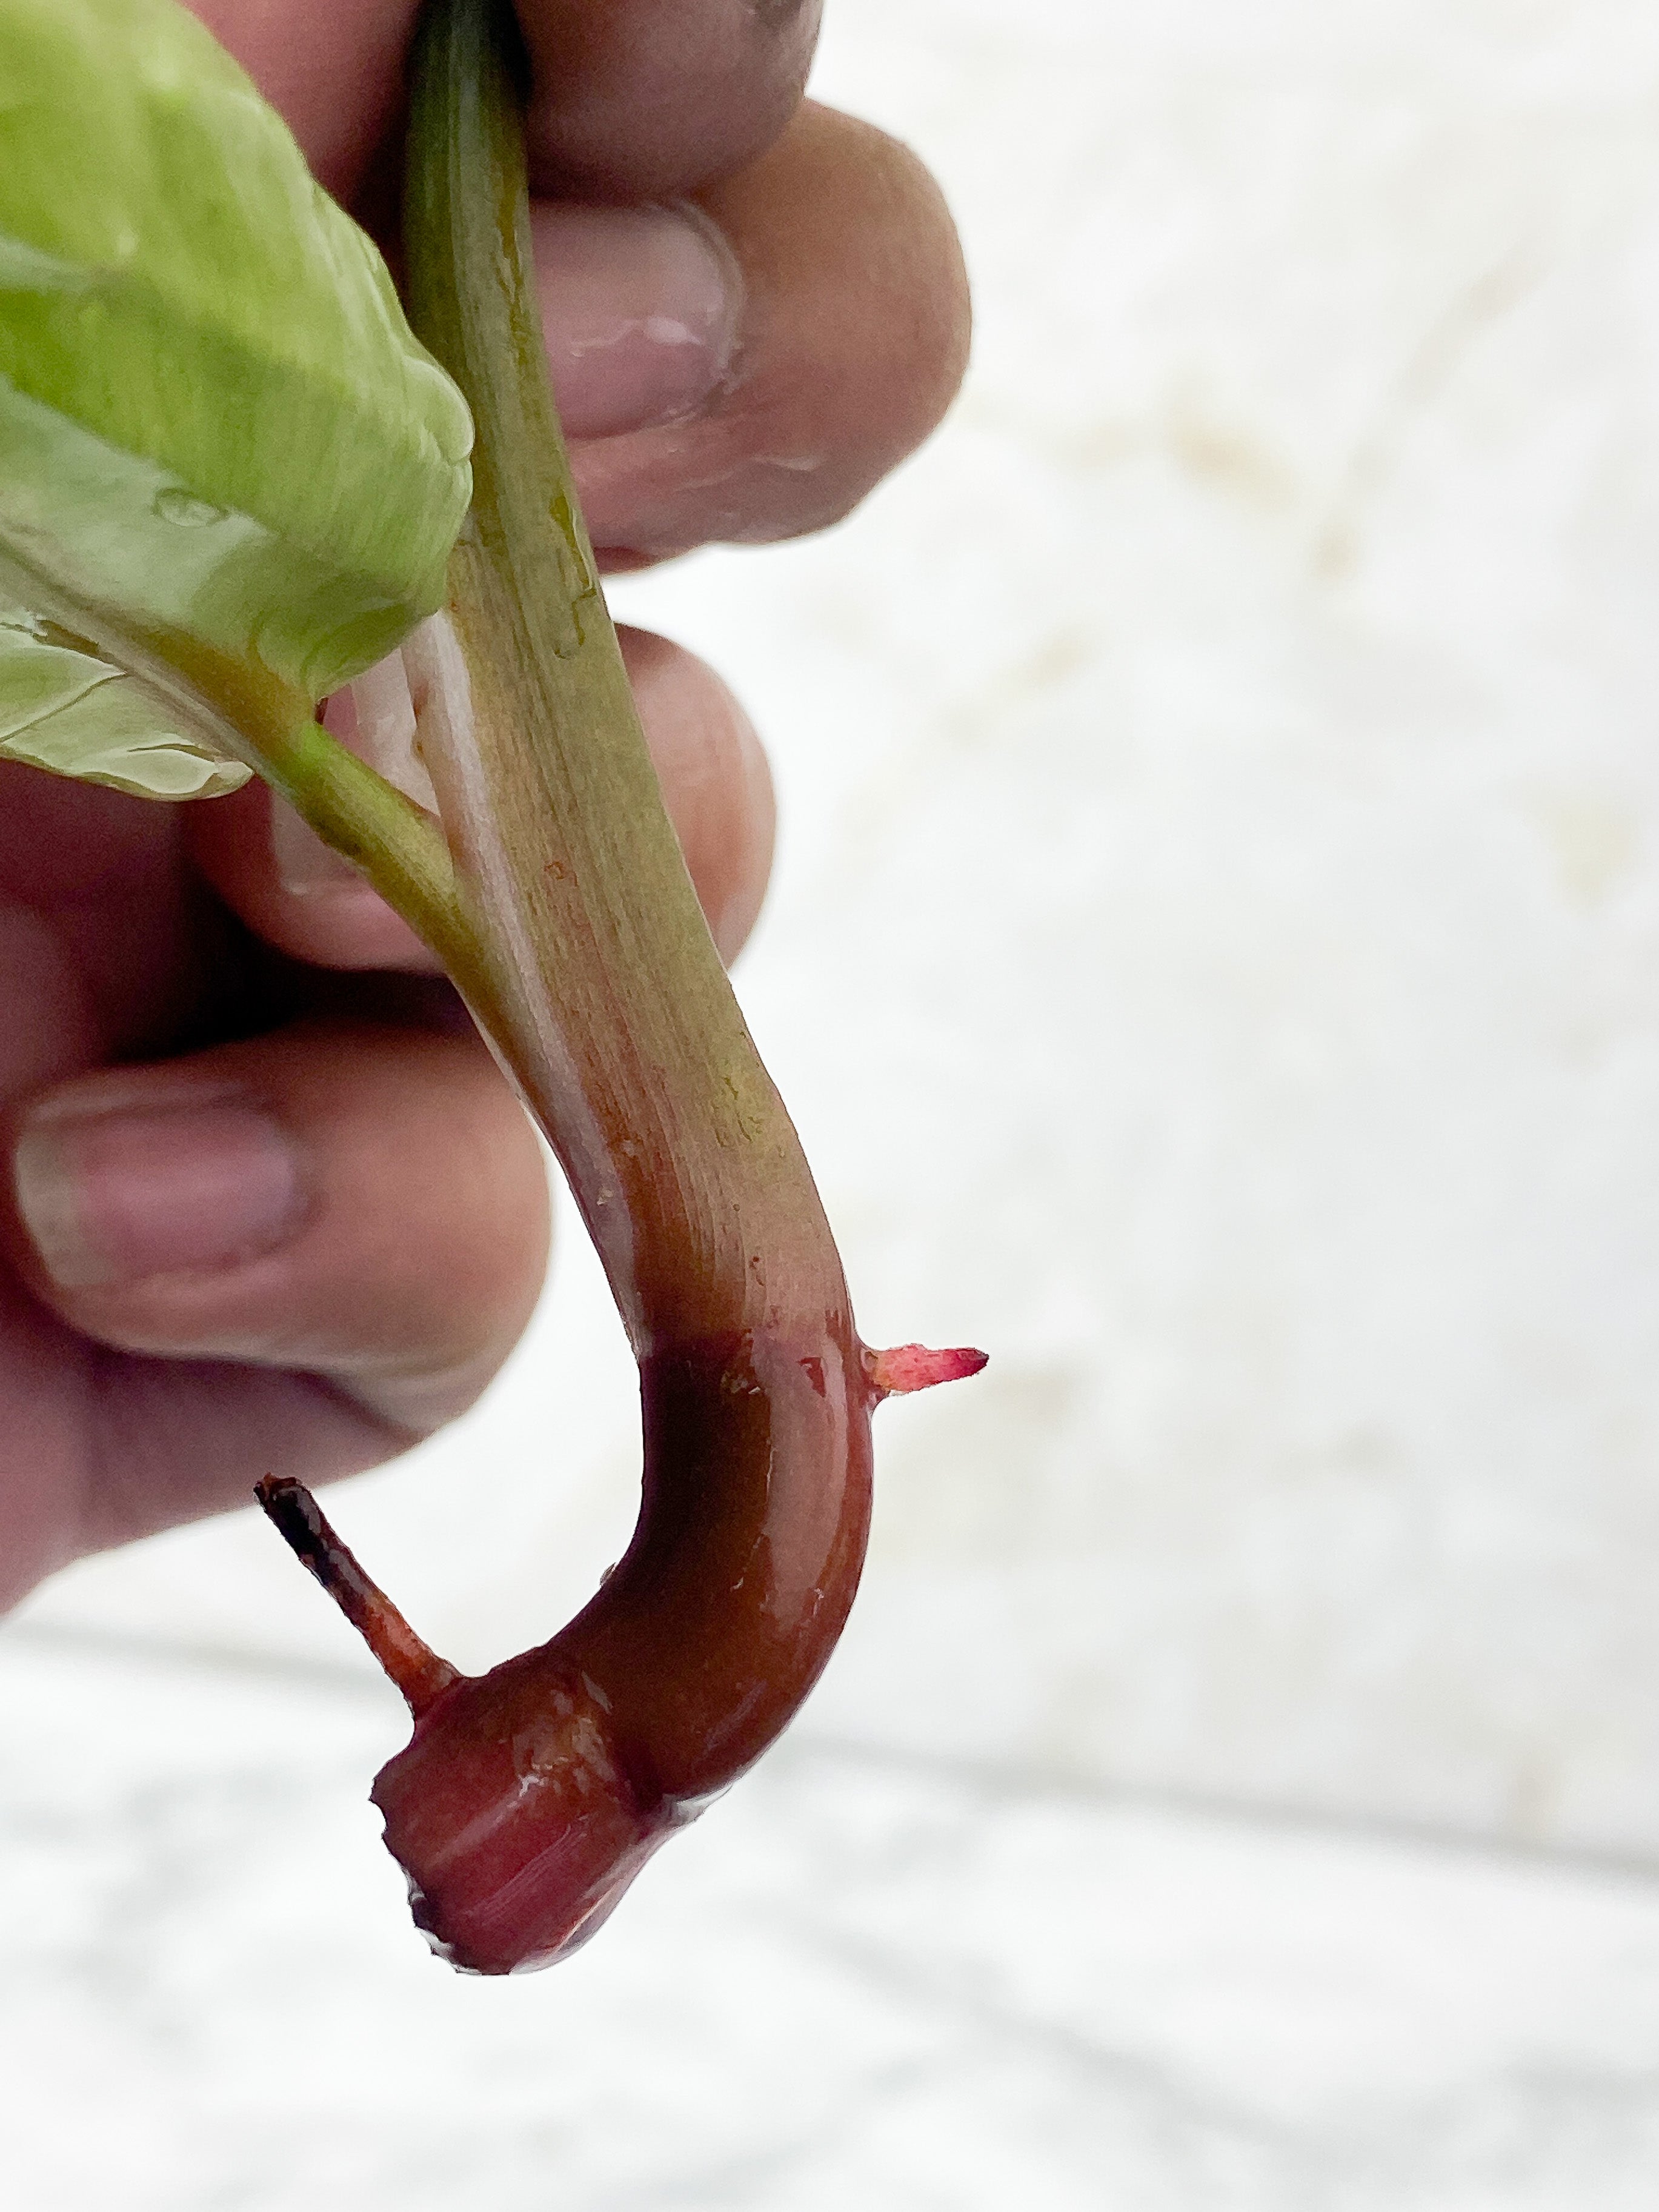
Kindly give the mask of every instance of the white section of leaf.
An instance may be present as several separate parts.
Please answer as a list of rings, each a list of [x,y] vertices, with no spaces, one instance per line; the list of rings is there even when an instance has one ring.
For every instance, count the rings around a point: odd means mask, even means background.
[[[61,775],[97,782],[139,796],[170,800],[221,795],[246,782],[251,771],[199,736],[179,731],[161,705],[120,668],[87,651],[53,641],[29,612],[0,604],[0,755]]]

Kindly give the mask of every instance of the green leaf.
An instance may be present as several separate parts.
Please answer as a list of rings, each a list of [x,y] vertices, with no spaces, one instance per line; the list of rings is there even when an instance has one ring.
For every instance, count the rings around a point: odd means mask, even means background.
[[[286,126],[207,32],[174,0],[0,0],[0,593],[89,639],[99,667],[173,671],[211,695],[204,668],[318,700],[387,652],[441,600],[446,560],[470,500],[471,419],[458,391],[410,333],[373,242],[318,188]],[[61,768],[75,756],[69,732],[82,732],[100,777],[147,789],[204,766],[203,739],[181,734],[177,686],[161,701],[100,675],[70,699],[78,674],[41,655],[65,650],[11,621],[0,644],[0,722],[8,751],[32,743]],[[128,762],[168,738],[177,750],[129,775],[109,749],[125,731]],[[66,691],[44,716],[27,705],[61,679]],[[221,716],[239,683],[219,684]]]
[[[70,641],[22,610],[0,606],[0,756],[142,796],[168,800],[216,796],[240,787],[252,774],[247,765],[224,754],[211,731],[193,731],[137,679],[97,653],[83,641]]]

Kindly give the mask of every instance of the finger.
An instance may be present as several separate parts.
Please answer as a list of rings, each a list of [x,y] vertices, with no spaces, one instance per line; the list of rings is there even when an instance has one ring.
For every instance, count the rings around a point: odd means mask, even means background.
[[[740,704],[707,665],[667,640],[625,629],[619,635],[648,744],[695,887],[724,958],[734,957],[758,914],[769,871],[775,828],[772,789],[763,749]],[[281,951],[318,966],[434,972],[436,964],[428,950],[347,863],[339,860],[261,786],[252,785],[232,795],[190,808],[185,826],[191,853],[216,891],[261,938]]]
[[[521,0],[520,15],[535,72],[528,144],[538,188],[642,198],[688,191],[750,160],[778,137],[798,106],[817,38],[820,0]],[[289,124],[321,182],[337,197],[349,201],[396,122],[404,98],[403,62],[419,0],[293,0],[279,9],[268,0],[188,0],[188,5],[238,60]]]
[[[532,61],[534,82],[528,137],[536,183],[544,191],[567,191],[574,185],[605,197],[641,199],[690,191],[750,161],[780,136],[799,104],[817,36],[820,0],[520,0],[519,14]]]
[[[837,520],[933,428],[957,390],[966,359],[969,318],[966,278],[954,228],[937,187],[916,157],[882,132],[832,111],[808,105],[775,148],[740,172],[697,194],[694,210],[616,210],[540,204],[532,210],[550,362],[592,536],[612,563],[659,558],[708,540],[752,542],[792,536]]]
[[[708,665],[656,634],[623,627],[617,634],[649,747],[692,882],[721,958],[729,965],[746,941],[764,898],[773,855],[775,818],[774,792],[766,755],[752,725],[732,694]]]
[[[434,974],[440,965],[416,934],[349,864],[340,860],[264,784],[254,781],[233,794],[191,806],[185,827],[186,849],[211,886],[256,934],[278,951],[317,967]]]
[[[20,1283],[0,1274],[0,1389],[9,1412],[0,1457],[7,1541],[0,1559],[0,1611],[50,1573],[79,1557],[250,1502],[255,1480],[270,1472],[320,1484],[379,1465],[410,1443],[324,1376],[211,1358],[191,1360],[123,1353],[87,1339],[33,1298]]]
[[[0,763],[0,972],[4,974],[5,1021],[0,1027],[0,1101],[107,1060],[161,1051],[198,1015],[210,992],[223,932],[179,878],[177,837],[180,811],[10,762]]]
[[[186,0],[186,4],[240,63],[292,129],[319,182],[342,202],[353,198],[369,163],[395,125],[404,100],[404,59],[419,0],[355,0],[343,7],[335,0],[292,0],[277,8],[268,0]]]
[[[381,1431],[380,1457],[465,1409],[521,1333],[542,1281],[549,1227],[542,1158],[526,1119],[477,1040],[366,1024],[313,1023],[163,1064],[82,1077],[38,1096],[5,1124],[13,1170],[0,1229],[24,1285],[53,1316],[100,1346],[186,1361],[230,1361],[326,1383],[324,1399],[345,1400]]]
[[[579,209],[544,201],[533,213],[553,367],[594,541],[617,567],[661,557],[711,538],[748,542],[797,534],[837,520],[932,428],[960,381],[968,330],[966,285],[955,234],[937,190],[912,155],[878,132],[818,108],[792,114],[816,26],[816,8],[759,0],[539,0],[524,14],[544,88],[534,115],[539,187],[659,198],[714,177],[696,195],[701,224],[665,208]],[[261,0],[198,0],[198,9],[283,104],[325,182],[349,197],[401,97],[392,64],[410,17],[392,0],[343,9],[311,0],[279,26]]]

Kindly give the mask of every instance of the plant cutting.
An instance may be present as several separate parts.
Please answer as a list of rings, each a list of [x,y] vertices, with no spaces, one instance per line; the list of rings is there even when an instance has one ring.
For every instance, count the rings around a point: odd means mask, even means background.
[[[206,797],[258,772],[358,868],[438,952],[552,1144],[601,1257],[641,1368],[645,1441],[641,1515],[630,1547],[590,1605],[550,1642],[474,1680],[434,1656],[356,1565],[298,1483],[262,1485],[265,1509],[362,1631],[410,1705],[416,1731],[374,1787],[428,1938],[459,1966],[493,1973],[549,1963],[592,1932],[652,1850],[734,1779],[784,1728],[822,1670],[851,1604],[868,1527],[871,1411],[884,1395],[975,1370],[976,1352],[868,1352],[857,1337],[838,1258],[793,1130],[744,1028],[661,806],[568,477],[531,293],[519,61],[509,16],[484,0],[437,0],[415,57],[404,237],[411,331],[374,247],[315,187],[283,125],[207,34],[169,0],[0,0],[10,149],[0,200],[0,751],[160,798]],[[319,705],[401,645],[421,706],[420,751],[439,803],[436,819],[321,728]],[[81,193],[64,189],[90,144],[102,164]]]

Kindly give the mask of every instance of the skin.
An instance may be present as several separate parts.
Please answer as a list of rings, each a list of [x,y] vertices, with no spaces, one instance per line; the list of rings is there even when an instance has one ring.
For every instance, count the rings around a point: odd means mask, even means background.
[[[548,1237],[544,1175],[526,1122],[418,945],[370,892],[353,885],[296,894],[276,872],[264,792],[170,810],[0,763],[0,1139],[10,1160],[21,1139],[101,1108],[129,1188],[210,1223],[213,1200],[161,1117],[225,1099],[270,1117],[299,1160],[303,1202],[280,1231],[216,1261],[68,1285],[49,1270],[5,1181],[0,1191],[1,1602],[76,1556],[240,1503],[266,1471],[317,1483],[378,1463],[466,1409],[517,1340],[541,1286]],[[538,74],[530,132],[550,349],[590,526],[609,567],[630,567],[709,541],[779,539],[835,521],[926,434],[955,392],[966,349],[967,307],[959,252],[936,190],[913,157],[877,131],[800,100],[817,9],[763,0],[527,0],[520,13]],[[579,434],[595,390],[560,311],[575,299],[591,319],[611,282],[589,215],[606,207],[690,204],[732,283],[732,342],[708,389],[662,418]],[[196,10],[284,112],[322,181],[386,240],[388,148],[396,135],[411,0],[198,0]],[[770,789],[755,734],[715,675],[663,639],[625,641],[647,734],[700,896],[729,958],[759,908],[772,842]],[[640,276],[618,264],[615,289],[637,313]]]

